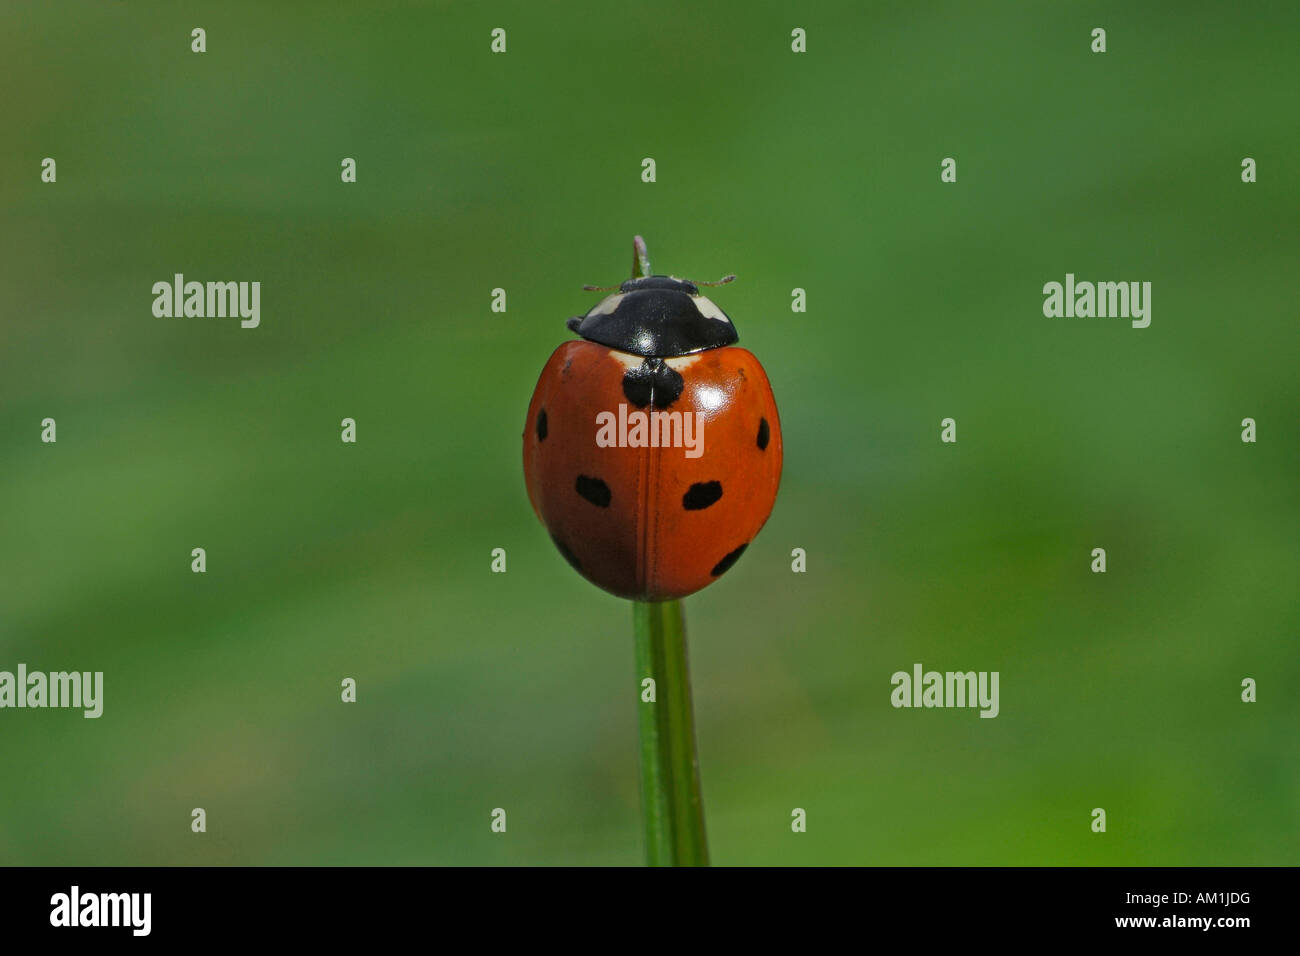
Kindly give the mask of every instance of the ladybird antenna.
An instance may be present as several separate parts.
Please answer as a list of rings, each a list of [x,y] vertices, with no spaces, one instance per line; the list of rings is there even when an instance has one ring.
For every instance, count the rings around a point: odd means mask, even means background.
[[[601,292],[616,291],[621,287],[617,286],[606,287],[591,285],[585,285],[581,288],[585,291]]]
[[[699,286],[714,287],[724,285],[735,281],[737,277],[735,274],[730,274],[714,281],[697,281],[695,284]]]

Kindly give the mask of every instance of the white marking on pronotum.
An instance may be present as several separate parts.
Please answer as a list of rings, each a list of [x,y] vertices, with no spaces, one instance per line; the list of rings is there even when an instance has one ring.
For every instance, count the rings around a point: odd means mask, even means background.
[[[645,362],[645,357],[610,348],[609,354],[614,360],[629,370],[637,367]]]
[[[646,360],[645,356],[636,355],[615,349],[610,349],[609,355],[617,362],[626,369],[632,369],[641,366]],[[676,371],[680,373],[701,359],[700,353],[662,359],[664,363]]]
[[[708,298],[702,295],[693,297],[697,308],[703,316],[730,324],[729,318]]]
[[[616,310],[624,297],[625,293],[615,293],[608,296],[599,303],[586,314],[589,316],[611,314]]]

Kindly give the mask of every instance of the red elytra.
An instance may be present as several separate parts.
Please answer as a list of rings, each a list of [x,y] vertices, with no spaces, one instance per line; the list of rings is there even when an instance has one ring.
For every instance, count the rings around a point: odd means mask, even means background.
[[[531,504],[562,554],[587,580],[620,597],[650,601],[676,599],[703,589],[733,566],[767,520],[776,498],[782,467],[782,441],[776,404],[765,371],[750,351],[731,345],[738,339],[730,320],[689,281],[658,276],[631,280],[570,326],[586,339],[559,345],[543,370],[529,406],[524,433],[524,471]]]

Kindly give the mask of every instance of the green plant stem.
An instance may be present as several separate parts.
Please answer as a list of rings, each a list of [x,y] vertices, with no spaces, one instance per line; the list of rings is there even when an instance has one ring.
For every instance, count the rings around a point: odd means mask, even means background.
[[[653,274],[648,256],[648,251],[644,239],[640,236],[634,236],[634,253],[632,273],[632,278],[640,278],[647,277]]]
[[[687,660],[684,614],[680,601],[634,602],[633,609],[638,691],[643,696],[645,677],[654,680],[655,700],[650,703],[638,696],[642,803],[645,828],[647,859],[650,866],[706,866],[708,860],[695,738],[691,690]],[[645,241],[639,236],[634,237],[633,278],[652,275]]]
[[[685,637],[684,617],[680,601],[635,602],[633,610],[638,678],[653,677],[656,701],[647,703],[640,697],[639,723],[642,801],[648,863],[652,866],[702,866],[708,864]]]

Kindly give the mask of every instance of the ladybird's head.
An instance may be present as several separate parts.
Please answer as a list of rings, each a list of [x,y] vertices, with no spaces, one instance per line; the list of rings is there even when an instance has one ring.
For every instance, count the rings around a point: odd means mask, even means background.
[[[712,283],[698,283],[670,276],[649,276],[627,280],[583,316],[571,318],[567,326],[584,338],[618,350],[645,357],[673,357],[731,345],[738,341],[738,335],[728,316],[708,298],[699,292],[698,285],[719,285],[734,280],[734,275]],[[589,291],[612,291],[588,287]]]

